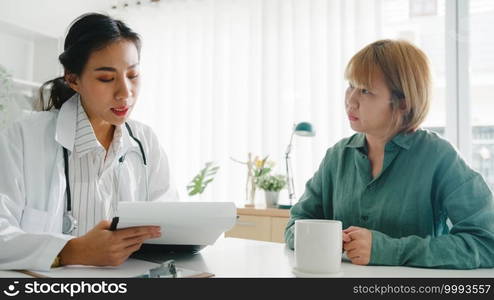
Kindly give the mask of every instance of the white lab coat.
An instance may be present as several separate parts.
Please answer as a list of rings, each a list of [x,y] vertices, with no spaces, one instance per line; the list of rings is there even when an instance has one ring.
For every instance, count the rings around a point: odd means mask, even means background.
[[[62,146],[71,152],[74,146],[77,112],[77,97],[72,97],[57,111],[35,113],[28,118],[14,124],[0,134],[0,269],[23,269],[48,270],[56,256],[72,236],[62,234],[62,221],[66,203],[66,187]],[[145,171],[148,175],[150,201],[154,200],[170,191],[169,167],[167,158],[151,128],[135,121],[128,121],[134,135],[141,141],[149,166],[144,167],[138,145],[129,135],[126,129],[122,128],[123,143],[122,152],[117,157],[125,155],[125,159],[121,164],[117,159],[111,172],[119,172],[115,178],[120,178],[119,190],[120,201],[146,201]]]

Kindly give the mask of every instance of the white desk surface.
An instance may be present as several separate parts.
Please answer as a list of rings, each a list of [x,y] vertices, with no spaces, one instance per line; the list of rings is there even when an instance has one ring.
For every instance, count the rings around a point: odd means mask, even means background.
[[[166,254],[158,256],[160,260],[175,259],[177,266],[194,270],[211,272],[217,277],[295,277],[291,271],[294,261],[293,251],[288,249],[285,244],[232,238],[226,238],[220,237],[213,246],[208,246],[196,254]],[[494,278],[494,269],[458,270],[433,269],[402,267],[368,266],[360,266],[344,261],[342,265],[342,272],[341,277],[391,278],[396,277],[485,277]],[[12,271],[0,271],[0,277],[29,277],[26,275]]]

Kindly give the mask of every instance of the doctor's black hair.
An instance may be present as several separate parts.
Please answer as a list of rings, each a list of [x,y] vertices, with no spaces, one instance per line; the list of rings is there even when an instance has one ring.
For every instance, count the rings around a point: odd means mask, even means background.
[[[120,40],[127,40],[134,43],[140,56],[141,42],[140,36],[129,28],[124,22],[103,14],[95,13],[89,13],[81,16],[74,20],[71,25],[64,42],[64,52],[60,54],[58,58],[64,69],[65,74],[73,74],[80,76],[92,52],[103,49],[110,44]],[[49,110],[53,108],[59,109],[66,101],[76,93],[66,82],[63,76],[44,82],[39,91],[39,96],[40,106],[42,110]],[[48,87],[51,88],[49,99],[45,100],[43,91]]]

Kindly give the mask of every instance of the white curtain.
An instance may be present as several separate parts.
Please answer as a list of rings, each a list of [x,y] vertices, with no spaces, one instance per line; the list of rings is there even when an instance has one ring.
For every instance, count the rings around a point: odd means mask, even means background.
[[[344,88],[343,71],[348,59],[366,40],[356,34],[355,27],[363,20],[354,13],[359,10],[365,17],[365,1],[315,0],[177,0],[161,2],[159,6],[128,9],[114,14],[124,20],[143,37],[141,69],[142,73],[142,87],[140,101],[132,117],[152,126],[169,156],[175,184],[183,201],[233,201],[240,207],[245,203],[246,167],[232,161],[230,157],[246,161],[248,151],[263,157],[267,155],[277,163],[274,173],[285,174],[284,155],[294,122],[310,121],[316,129],[316,136],[312,138],[295,136],[293,145],[292,158],[297,199],[303,193],[305,183],[317,169],[327,149],[341,138],[350,134],[344,109]],[[220,169],[215,179],[201,196],[187,197],[185,186],[207,161],[217,161]],[[260,191],[255,199],[257,204],[263,204],[264,196]],[[287,192],[281,194],[280,202],[287,202]]]

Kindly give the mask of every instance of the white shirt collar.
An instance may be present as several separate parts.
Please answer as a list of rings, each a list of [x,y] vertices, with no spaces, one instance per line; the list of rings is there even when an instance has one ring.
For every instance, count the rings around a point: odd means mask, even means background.
[[[56,127],[55,140],[63,147],[72,152],[74,151],[76,140],[78,117],[78,108],[83,109],[80,103],[80,95],[76,93],[62,105],[59,111],[57,119]],[[116,137],[120,144],[117,151],[119,156],[124,154],[131,148],[138,147],[137,143],[131,138],[128,132],[124,127],[126,125],[122,125],[115,129],[114,142]],[[88,124],[87,115],[84,111],[83,117],[85,116]],[[95,140],[94,132],[91,127],[92,134]],[[96,140],[98,144],[100,143]]]
[[[85,111],[80,101],[78,101],[77,116],[74,144],[74,151],[78,156],[82,156],[90,152],[95,150],[104,151],[103,147],[97,139],[91,124]],[[114,141],[112,141],[112,148],[113,146]]]

